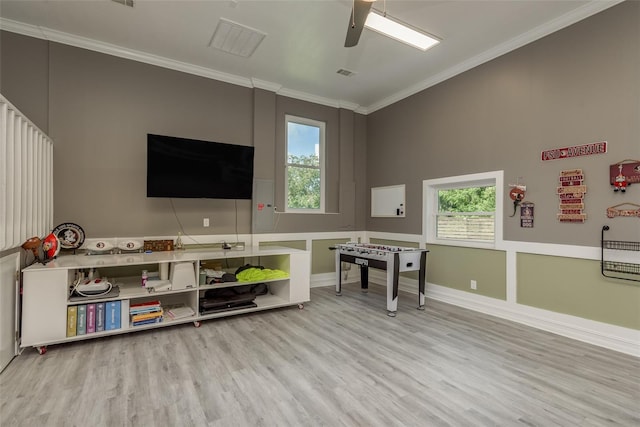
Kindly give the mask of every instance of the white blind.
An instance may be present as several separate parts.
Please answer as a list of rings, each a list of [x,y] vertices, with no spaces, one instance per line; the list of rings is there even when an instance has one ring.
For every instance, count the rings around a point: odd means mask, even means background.
[[[0,250],[6,250],[20,246],[27,239],[34,236],[43,237],[49,233],[53,226],[53,141],[0,94]]]

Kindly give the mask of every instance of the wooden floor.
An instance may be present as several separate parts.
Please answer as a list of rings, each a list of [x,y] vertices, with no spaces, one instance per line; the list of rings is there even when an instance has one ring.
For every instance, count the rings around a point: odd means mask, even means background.
[[[640,426],[640,360],[635,358],[428,299],[426,311],[416,311],[417,297],[401,293],[397,318],[387,317],[383,288],[372,286],[368,294],[361,294],[358,284],[343,285],[343,296],[337,298],[332,287],[312,289],[312,300],[301,310],[290,308],[205,322],[197,329],[191,324],[50,347],[43,357],[30,348],[12,362],[0,376],[0,426],[479,426]]]

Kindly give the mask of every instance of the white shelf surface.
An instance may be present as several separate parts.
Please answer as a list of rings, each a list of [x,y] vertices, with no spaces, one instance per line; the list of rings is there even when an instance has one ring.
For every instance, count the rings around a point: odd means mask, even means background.
[[[63,269],[72,269],[102,267],[114,267],[177,262],[241,258],[260,257],[274,255],[283,255],[307,252],[298,249],[271,246],[267,247],[250,247],[243,250],[202,250],[198,249],[177,251],[128,254],[88,255],[84,254],[58,256],[56,259],[45,264],[34,264],[26,268],[24,271],[42,269],[46,270]]]

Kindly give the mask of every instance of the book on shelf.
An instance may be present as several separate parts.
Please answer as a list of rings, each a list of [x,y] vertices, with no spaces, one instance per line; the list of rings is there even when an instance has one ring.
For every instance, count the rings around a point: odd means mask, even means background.
[[[195,315],[195,311],[190,307],[183,303],[184,304],[178,304],[165,307],[165,314],[172,320],[189,317]]]
[[[76,335],[85,335],[86,333],[86,305],[82,304],[84,305],[78,305],[77,308],[77,320]]]
[[[162,322],[163,318],[161,315],[160,317],[156,317],[151,319],[144,320],[133,322],[132,321],[132,326],[139,326],[143,325],[159,323]]]
[[[152,300],[154,301],[150,301],[141,303],[131,304],[130,306],[130,310],[142,309],[150,307],[158,306],[162,305],[161,304],[159,300]]]
[[[67,332],[65,336],[70,337],[76,336],[77,324],[77,306],[68,306],[67,311]]]
[[[161,317],[163,314],[163,310],[160,308],[159,310],[147,313],[139,314],[138,314],[131,316],[131,321],[134,322],[140,321],[157,318],[157,317]]]
[[[129,310],[130,315],[147,313],[155,311],[161,309],[161,305],[160,301],[149,301],[149,302],[130,305]]]
[[[86,332],[87,334],[91,333],[95,333],[96,329],[96,304],[94,303],[90,303],[92,304],[87,304],[87,315]]]
[[[139,309],[130,309],[129,312],[130,315],[141,314],[143,314],[157,311],[162,309],[162,307],[160,306],[150,306],[150,307]]]
[[[101,332],[105,330],[105,324],[104,326],[105,316],[105,303],[96,303],[95,327],[95,332]]]
[[[120,329],[121,327],[121,301],[111,301],[106,303],[105,312],[105,331]]]

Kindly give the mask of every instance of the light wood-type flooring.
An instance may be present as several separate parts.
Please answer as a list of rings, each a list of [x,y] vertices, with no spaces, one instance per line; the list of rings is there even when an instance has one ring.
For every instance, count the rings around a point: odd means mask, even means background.
[[[332,287],[311,289],[312,300],[301,310],[295,307],[202,322],[200,329],[190,324],[53,346],[42,356],[28,348],[0,374],[0,426],[431,426],[640,426],[640,359],[428,299],[425,312],[416,310],[417,296],[401,293],[397,318],[387,317],[384,288],[372,285],[369,294],[360,293],[359,284],[346,284],[339,298]]]

